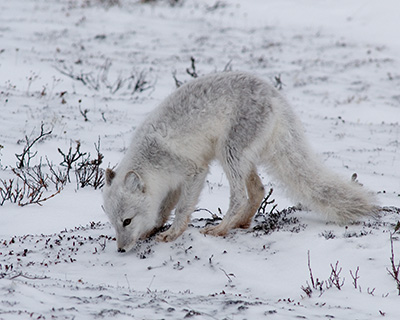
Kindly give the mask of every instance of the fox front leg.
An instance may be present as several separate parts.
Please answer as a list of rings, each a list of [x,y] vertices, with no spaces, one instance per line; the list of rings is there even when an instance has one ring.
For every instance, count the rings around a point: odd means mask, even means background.
[[[187,228],[188,224],[190,220],[191,214],[194,210],[199,198],[208,170],[204,169],[192,176],[186,178],[185,182],[183,184],[180,197],[175,212],[175,218],[170,228],[166,231],[159,234],[156,238],[158,241],[167,242],[173,241],[179,237]]]
[[[190,220],[190,214],[186,215],[188,214],[180,213],[182,214],[176,214],[174,222],[168,230],[161,233],[156,237],[156,240],[162,242],[170,242],[176,240],[187,228],[188,224]]]

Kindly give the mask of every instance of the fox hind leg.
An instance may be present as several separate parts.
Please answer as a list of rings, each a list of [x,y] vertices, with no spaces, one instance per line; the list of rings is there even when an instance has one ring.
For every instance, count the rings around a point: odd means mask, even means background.
[[[215,226],[205,227],[201,232],[204,234],[216,236],[225,236],[231,229],[240,228],[247,229],[250,225],[252,219],[260,205],[265,193],[264,187],[255,169],[252,169],[248,175],[244,185],[246,189],[242,188],[241,196],[237,196],[239,191],[235,191],[231,185],[231,193],[230,206],[228,211],[219,225]],[[246,197],[246,190],[247,192],[247,200]]]
[[[256,213],[259,207],[261,202],[265,195],[265,189],[257,172],[254,168],[248,177],[246,181],[246,185],[248,197],[247,205],[241,217],[233,228],[241,228],[245,229],[249,228],[253,217]]]
[[[230,135],[228,141],[219,148],[221,152],[218,157],[220,160],[229,182],[230,188],[230,203],[229,208],[223,219],[219,225],[207,227],[201,233],[217,236],[225,236],[231,229],[238,228],[246,228],[250,226],[250,222],[258,207],[264,194],[263,187],[254,165],[249,159],[251,155],[247,155],[245,150],[252,141],[247,133],[241,133],[234,129]]]

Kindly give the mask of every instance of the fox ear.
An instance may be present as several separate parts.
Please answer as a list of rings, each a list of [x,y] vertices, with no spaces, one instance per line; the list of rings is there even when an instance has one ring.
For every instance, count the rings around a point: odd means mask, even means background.
[[[113,180],[115,176],[115,172],[111,169],[107,168],[105,173],[106,183],[109,187],[111,185],[112,181]]]
[[[132,191],[136,191],[138,190],[144,193],[145,191],[145,186],[142,179],[138,173],[132,170],[127,173],[125,177],[125,186],[129,188]]]

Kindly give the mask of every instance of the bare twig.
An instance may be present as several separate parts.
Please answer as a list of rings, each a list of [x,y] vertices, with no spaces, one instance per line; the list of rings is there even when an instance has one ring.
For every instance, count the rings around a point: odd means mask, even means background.
[[[316,287],[312,271],[311,266],[310,256],[310,252],[309,249],[307,253],[308,257],[308,267],[310,278],[311,284],[314,289],[316,289]],[[317,281],[318,283],[318,278]]]
[[[1,180],[2,186],[0,186],[0,205],[4,205],[5,201],[9,201],[13,203],[17,203],[23,196],[23,188],[19,186],[18,181],[12,179],[7,180]]]
[[[28,201],[24,202],[24,204],[21,200],[18,205],[21,206],[25,206],[31,204],[37,204],[41,206],[42,204],[42,202],[46,201],[52,198],[61,192],[61,189],[57,191],[46,197],[42,197],[43,194],[44,193],[39,190],[34,189],[30,191],[32,192],[28,192]]]
[[[390,261],[391,263],[391,269],[387,268],[387,270],[390,276],[395,280],[398,292],[398,295],[400,295],[400,260],[396,266],[395,259],[394,248],[393,239],[393,235],[400,227],[398,228],[397,229],[397,225],[393,233],[390,233],[391,253]],[[400,226],[400,223],[396,224],[399,226]]]
[[[311,286],[306,280],[306,286],[302,286],[301,289],[305,292],[308,297],[311,297],[313,292],[313,288],[314,290],[318,290],[320,291],[320,295],[322,295],[323,291],[323,281],[322,283],[317,279],[319,278],[315,279],[314,278],[311,266],[310,252],[309,249],[307,253],[308,259],[308,264],[309,276],[311,284]]]
[[[291,229],[292,232],[299,232],[302,226],[299,223],[299,219],[291,214],[302,208],[298,206],[296,207],[289,207],[279,211],[276,209],[277,205],[274,199],[270,200],[273,191],[272,187],[269,192],[262,202],[255,216],[256,225],[253,227],[253,231],[263,232],[267,234],[272,232],[286,227],[289,225],[299,224]],[[273,204],[273,205],[269,211],[269,213],[266,206]]]
[[[104,169],[100,168],[104,157],[100,150],[100,136],[97,144],[95,144],[95,148],[97,153],[97,157],[91,161],[88,156],[85,160],[83,157],[81,162],[78,166],[75,171],[77,180],[78,187],[92,186],[96,189],[101,188],[104,184]]]
[[[283,83],[281,78],[281,74],[278,74],[280,75],[274,77],[275,82],[275,86],[278,90],[282,90],[282,89],[284,85],[284,83]]]
[[[172,74],[173,78],[175,82],[176,88],[179,88],[183,83],[183,82],[177,79],[176,75],[176,71],[175,70]]]
[[[24,273],[20,272],[19,273],[11,277],[10,276],[10,280],[17,279],[15,278],[22,277],[26,279],[33,280],[43,280],[49,278],[46,276],[41,277],[35,276],[31,276],[27,274],[22,274]]]
[[[136,93],[140,93],[149,89],[152,88],[152,85],[147,82],[145,74],[142,70],[142,73],[141,71],[137,77],[136,77],[132,75],[131,78],[132,79],[136,79],[135,83],[133,87],[132,94]]]
[[[371,288],[373,289],[367,288],[367,293],[373,296],[374,296],[374,293],[376,288]]]
[[[218,221],[223,219],[220,217],[219,216],[208,209],[204,208],[197,208],[199,209],[195,209],[194,212],[206,211],[207,212],[211,215],[211,220],[214,221]]]
[[[51,134],[52,132],[51,130],[46,132],[44,130],[44,124],[41,124],[41,130],[39,136],[38,136],[31,141],[30,140],[27,135],[26,137],[25,135],[26,144],[21,154],[16,154],[17,160],[18,158],[17,167],[20,169],[25,167],[29,167],[30,161],[30,160],[36,156],[37,152],[32,153],[31,149],[35,143],[42,139],[46,136]]]
[[[64,169],[54,166],[46,156],[47,166],[43,164],[41,158],[39,164],[33,167],[15,168],[11,168],[11,172],[15,175],[15,179],[0,179],[0,207],[6,202],[15,203],[22,207],[31,204],[42,205],[43,202],[49,200],[62,191],[67,182],[71,182],[69,173],[73,169],[76,175],[78,187],[92,186],[96,189],[101,188],[104,184],[104,169],[100,168],[104,157],[100,151],[100,137],[98,143],[94,143],[97,155],[95,159],[91,159],[89,154],[80,151],[80,143],[78,140],[75,150],[70,146],[69,150],[65,153],[59,149],[58,150],[64,159],[60,164]],[[29,152],[29,146],[31,142],[28,146],[26,154]]]
[[[47,183],[44,181],[48,180],[48,174],[44,177],[40,175],[42,175],[41,169],[37,169],[37,174],[36,178],[33,174],[31,174],[29,169],[22,170],[12,169],[13,173],[22,181],[23,185],[20,189],[17,183],[14,192],[19,195],[15,199],[19,206],[25,206],[31,204],[36,204],[41,205],[42,202],[46,201],[61,192],[61,188],[52,194],[46,197],[43,197],[44,190],[47,190]],[[35,179],[29,179],[29,177],[33,177]]]
[[[234,277],[236,276],[232,273],[228,274],[224,269],[220,268],[220,269],[225,275],[228,279],[229,284],[230,283],[232,282],[232,278],[230,277]]]
[[[195,64],[196,62],[194,57],[189,58],[191,59],[191,67],[186,69],[186,71],[191,77],[195,78],[199,77],[198,76],[196,69],[196,65]]]
[[[92,73],[85,73],[81,72],[80,74],[74,74],[74,70],[73,67],[68,68],[64,65],[63,64],[63,69],[56,67],[54,68],[62,74],[69,77],[74,80],[79,81],[84,85],[93,88],[94,90],[98,90],[98,87],[95,85],[93,85],[93,78],[91,74]]]
[[[273,192],[273,188],[270,188],[269,192],[263,200],[257,212],[258,215],[262,215],[266,213],[266,206],[275,202],[275,199],[269,200]],[[277,204],[275,204],[271,209],[269,213],[270,214],[272,213],[275,208],[276,208]]]
[[[39,164],[33,167],[29,167],[22,169],[18,169],[12,168],[12,172],[19,178],[24,182],[24,184],[31,186],[36,186],[40,188],[45,188],[43,189],[48,190],[48,182],[49,178],[48,174],[43,173],[42,168],[42,160],[41,158]]]
[[[223,72],[227,72],[232,71],[232,59],[230,59],[224,67]]]
[[[61,190],[66,184],[68,179],[67,174],[66,172],[59,169],[60,168],[55,169],[53,164],[51,163],[50,162],[46,156],[46,158],[47,164],[51,174],[50,176],[50,180],[52,181],[55,186],[56,190]]]
[[[310,298],[312,297],[312,291],[313,293],[312,289],[308,283],[308,281],[306,286],[301,286],[301,288],[306,295]]]
[[[80,104],[79,105],[79,109],[80,113],[83,117],[85,122],[89,122],[89,120],[87,116],[87,115],[89,111],[89,109],[86,109],[82,110]]]
[[[97,68],[97,74],[93,76],[93,72],[76,72],[72,66],[68,67],[64,64],[60,67],[54,67],[62,74],[72,79],[81,82],[85,86],[98,92],[101,88],[106,88],[111,94],[115,94],[123,89],[130,92],[131,94],[140,93],[153,87],[146,79],[146,75],[144,71],[142,71],[138,74],[132,73],[125,77],[120,74],[115,80],[109,80],[109,73],[112,64],[110,59],[106,59],[102,65]]]
[[[334,267],[332,264],[330,264],[331,268],[331,274],[329,280],[328,278],[328,282],[334,286],[339,290],[343,287],[345,279],[340,277],[340,274],[342,270],[341,266],[339,269],[339,261],[337,261]]]
[[[358,275],[359,269],[358,265],[357,268],[354,274],[353,273],[350,269],[350,274],[353,280],[353,284],[355,289],[359,288],[358,287],[358,283],[357,282],[360,277]]]
[[[343,269],[338,267],[339,262],[338,261],[334,267],[331,263],[331,273],[330,278],[326,281],[321,281],[317,278],[314,277],[311,267],[310,256],[310,251],[308,251],[308,266],[309,274],[311,285],[306,281],[306,286],[302,286],[301,289],[305,292],[308,297],[311,297],[313,290],[318,290],[321,296],[325,290],[332,288],[334,286],[340,290],[344,284],[344,278],[340,278],[340,274]]]
[[[68,182],[71,182],[69,173],[72,168],[73,168],[73,164],[75,163],[81,158],[87,154],[80,151],[80,145],[81,147],[80,141],[76,141],[76,147],[74,152],[72,152],[72,149],[71,145],[67,154],[66,154],[59,148],[58,147],[58,152],[63,156],[64,160],[59,164],[67,168],[67,173]]]

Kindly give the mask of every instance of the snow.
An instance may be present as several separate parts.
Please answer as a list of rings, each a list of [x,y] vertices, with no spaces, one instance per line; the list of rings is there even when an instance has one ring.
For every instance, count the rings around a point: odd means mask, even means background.
[[[293,318],[378,319],[398,319],[399,299],[395,281],[390,277],[390,235],[399,219],[400,195],[399,147],[400,135],[400,40],[398,36],[400,4],[396,1],[313,1],[309,0],[187,1],[172,7],[167,0],[146,4],[136,1],[119,1],[119,5],[110,5],[114,1],[22,0],[0,2],[0,146],[0,179],[9,179],[25,143],[24,137],[36,138],[42,125],[53,133],[36,144],[33,150],[39,152],[30,165],[37,164],[46,157],[57,166],[62,160],[57,148],[66,151],[80,141],[82,150],[93,155],[99,138],[104,159],[103,168],[118,164],[135,128],[153,108],[175,88],[174,73],[179,81],[191,80],[186,71],[193,55],[199,75],[228,69],[252,72],[272,82],[279,76],[284,84],[282,90],[300,117],[313,148],[325,164],[348,179],[356,171],[359,181],[376,194],[381,205],[388,208],[379,220],[343,226],[327,222],[319,212],[296,211],[287,215],[293,219],[274,231],[237,230],[222,238],[205,237],[198,232],[212,216],[205,209],[215,213],[228,207],[229,186],[218,164],[213,166],[190,227],[173,243],[157,243],[153,238],[140,243],[128,254],[117,254],[113,230],[101,208],[101,191],[88,187],[79,189],[74,180],[58,194],[39,205],[20,206],[9,202],[0,207],[0,319],[183,319],[288,319]],[[323,293],[314,289],[310,298],[301,288],[311,284],[308,265],[308,252],[314,279],[327,280],[337,261],[344,283],[341,289],[324,287]],[[261,173],[265,187],[274,189],[272,196],[280,210],[295,205],[284,193],[284,188]],[[145,75],[150,89],[134,93],[129,78]],[[400,260],[399,235],[393,235],[395,262]],[[64,74],[92,76],[88,84]],[[349,271],[355,272],[359,266],[359,277],[356,289]],[[124,80],[120,88],[116,90],[117,80]],[[81,115],[85,109],[88,121]]]

